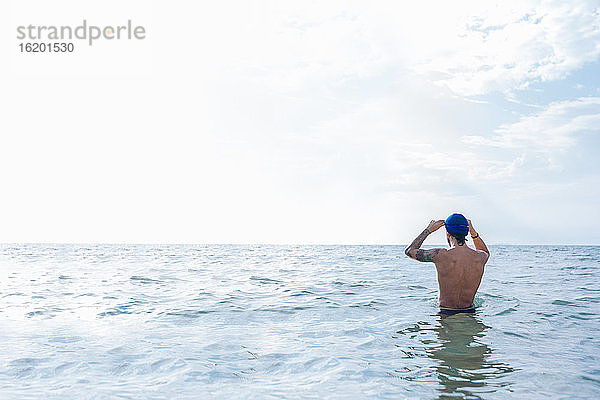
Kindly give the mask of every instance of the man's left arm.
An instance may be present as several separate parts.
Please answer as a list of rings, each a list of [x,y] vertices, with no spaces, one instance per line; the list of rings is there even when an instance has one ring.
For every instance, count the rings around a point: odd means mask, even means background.
[[[442,249],[438,248],[427,250],[420,249],[422,244],[429,234],[435,231],[445,224],[443,220],[434,221],[432,220],[429,224],[427,228],[419,235],[415,239],[405,250],[405,254],[409,257],[421,262],[434,262]]]

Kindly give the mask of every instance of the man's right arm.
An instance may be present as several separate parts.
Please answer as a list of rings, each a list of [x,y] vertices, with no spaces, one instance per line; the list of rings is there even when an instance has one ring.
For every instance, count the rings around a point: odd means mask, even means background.
[[[476,250],[481,251],[486,253],[489,258],[490,254],[490,253],[486,245],[483,240],[473,227],[471,222],[472,221],[468,220],[469,226],[469,232],[474,243]]]

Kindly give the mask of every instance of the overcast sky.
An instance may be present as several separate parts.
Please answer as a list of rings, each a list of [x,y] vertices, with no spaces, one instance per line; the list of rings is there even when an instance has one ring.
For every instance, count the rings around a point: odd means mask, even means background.
[[[453,212],[465,213],[489,244],[600,244],[600,157],[600,3],[596,1],[433,2],[235,1],[102,1],[5,1],[0,10],[2,64],[0,68],[0,194],[0,242],[259,243],[408,243],[433,219],[444,219]],[[95,25],[121,24],[129,19],[146,28],[146,39],[139,41],[99,41],[91,46],[79,41],[73,54],[25,54],[18,52],[17,25],[80,25],[83,19]],[[440,231],[428,243],[443,243],[444,237]]]

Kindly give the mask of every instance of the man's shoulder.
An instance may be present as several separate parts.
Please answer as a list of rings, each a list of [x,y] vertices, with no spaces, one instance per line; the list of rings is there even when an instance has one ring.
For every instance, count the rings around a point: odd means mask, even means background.
[[[434,251],[435,251],[438,256],[447,256],[449,254],[449,250],[445,248],[433,248],[435,249],[430,249]]]
[[[482,250],[473,249],[469,249],[471,250],[471,256],[470,254],[471,259],[476,260],[481,263],[484,264],[486,263],[489,257],[488,253]]]
[[[437,262],[442,261],[442,262],[447,259],[449,252],[449,250],[445,248],[433,248],[428,250],[431,256],[432,260],[432,261]]]
[[[474,250],[478,257],[484,261],[486,263],[489,258],[490,254],[482,250]]]

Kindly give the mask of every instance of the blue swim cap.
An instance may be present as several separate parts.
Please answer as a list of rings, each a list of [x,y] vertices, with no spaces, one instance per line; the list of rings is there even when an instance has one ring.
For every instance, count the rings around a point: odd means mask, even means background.
[[[445,226],[448,233],[456,237],[464,237],[468,234],[469,230],[468,222],[466,218],[462,214],[454,213],[448,217],[445,221]]]

